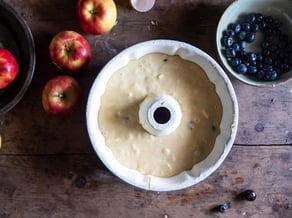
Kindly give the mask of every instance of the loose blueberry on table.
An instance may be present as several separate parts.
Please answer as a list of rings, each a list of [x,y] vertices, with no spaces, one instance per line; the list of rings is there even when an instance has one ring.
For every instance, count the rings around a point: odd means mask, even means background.
[[[223,203],[225,204],[221,204],[218,206],[218,210],[222,213],[225,213],[231,206],[230,207],[230,203]]]
[[[249,201],[254,201],[256,199],[256,195],[255,191],[249,189],[247,190],[243,193],[245,199]]]
[[[260,80],[269,81],[274,81],[282,74],[290,71],[292,64],[292,44],[287,34],[283,33],[281,29],[281,25],[280,21],[270,16],[265,16],[259,13],[251,13],[245,16],[244,22],[230,24],[227,29],[223,33],[222,41],[223,49],[223,53],[231,67],[239,74],[252,75]],[[261,43],[261,52],[247,51],[247,44],[254,42],[259,31],[263,32],[263,40]]]

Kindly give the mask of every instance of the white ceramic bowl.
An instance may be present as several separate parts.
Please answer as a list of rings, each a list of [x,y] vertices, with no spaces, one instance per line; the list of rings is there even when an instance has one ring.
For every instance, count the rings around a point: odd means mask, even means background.
[[[289,35],[290,43],[292,38],[292,4],[291,0],[236,0],[226,9],[221,18],[218,24],[216,36],[217,51],[221,62],[226,70],[231,73],[234,77],[243,82],[249,85],[260,87],[273,87],[284,82],[288,81],[292,76],[292,70],[279,76],[277,80],[273,81],[263,81],[259,80],[254,77],[248,76],[236,73],[228,63],[222,51],[221,39],[224,30],[226,30],[229,24],[238,22],[239,17],[251,13],[261,13],[265,16],[271,16],[280,20],[282,24],[282,28],[281,29],[285,30],[285,34]]]
[[[182,189],[193,185],[203,180],[215,171],[219,167],[226,157],[232,147],[236,135],[238,122],[238,105],[234,90],[229,79],[221,67],[208,55],[199,49],[183,42],[168,40],[153,40],[137,44],[124,50],[105,65],[95,80],[91,88],[88,99],[86,114],[88,132],[92,144],[98,156],[108,169],[121,179],[130,184],[143,189],[157,191],[170,191]],[[105,143],[104,137],[99,128],[98,119],[98,115],[101,102],[101,97],[105,90],[108,81],[112,74],[125,65],[131,60],[138,59],[143,56],[150,53],[158,53],[156,52],[172,55],[178,55],[182,58],[196,63],[202,67],[211,81],[216,85],[216,91],[221,99],[223,110],[221,125],[220,124],[221,132],[217,138],[213,149],[206,159],[193,166],[192,170],[182,172],[175,176],[167,178],[162,178],[149,175],[143,175],[137,171],[126,168],[117,161],[111,151]]]

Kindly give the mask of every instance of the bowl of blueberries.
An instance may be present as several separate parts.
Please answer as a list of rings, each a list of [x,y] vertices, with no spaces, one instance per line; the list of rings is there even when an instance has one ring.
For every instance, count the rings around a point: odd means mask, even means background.
[[[263,0],[259,1],[249,0],[237,0],[230,5],[225,11],[219,21],[216,36],[217,52],[220,60],[226,71],[233,75],[236,78],[246,84],[259,87],[272,87],[285,82],[292,78],[292,13],[291,0]]]

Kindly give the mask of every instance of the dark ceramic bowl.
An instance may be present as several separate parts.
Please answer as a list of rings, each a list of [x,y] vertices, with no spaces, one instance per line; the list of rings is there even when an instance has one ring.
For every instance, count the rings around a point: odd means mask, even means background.
[[[0,41],[4,46],[6,48],[11,51],[16,58],[19,64],[19,74],[15,81],[7,87],[0,90],[0,115],[4,114],[14,107],[21,99],[27,90],[31,82],[34,73],[35,63],[35,49],[33,37],[29,27],[25,21],[20,14],[16,12],[13,8],[6,3],[0,0]]]

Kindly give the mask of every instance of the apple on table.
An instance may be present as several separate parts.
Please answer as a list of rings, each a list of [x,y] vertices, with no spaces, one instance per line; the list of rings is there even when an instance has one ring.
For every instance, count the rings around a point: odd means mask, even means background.
[[[56,66],[62,70],[72,71],[76,71],[81,69],[87,66],[90,61],[91,57],[91,49],[89,44],[85,37],[78,33],[74,31],[69,30],[65,30],[56,34],[51,41],[49,46],[49,50],[50,56],[53,62]]]
[[[80,26],[83,30],[85,32],[89,34],[98,35],[106,33],[110,31],[116,23],[117,17],[117,8],[115,2],[112,0],[78,0],[77,8],[78,18]]]
[[[44,110],[48,113],[54,115],[68,115],[74,112],[77,107],[81,101],[82,95],[82,91],[80,85],[74,77],[67,75],[61,75],[52,78],[47,82],[43,90],[42,95],[42,102]]]

